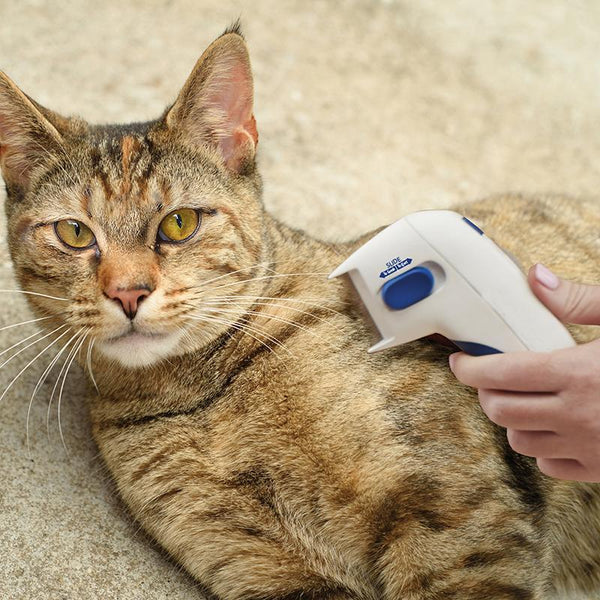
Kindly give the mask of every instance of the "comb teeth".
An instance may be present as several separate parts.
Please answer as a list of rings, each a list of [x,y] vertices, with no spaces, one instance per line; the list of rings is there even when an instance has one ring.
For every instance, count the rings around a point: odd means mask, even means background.
[[[347,266],[349,261],[347,260],[346,260],[333,271],[328,277],[328,279],[333,279],[347,273],[351,269]]]

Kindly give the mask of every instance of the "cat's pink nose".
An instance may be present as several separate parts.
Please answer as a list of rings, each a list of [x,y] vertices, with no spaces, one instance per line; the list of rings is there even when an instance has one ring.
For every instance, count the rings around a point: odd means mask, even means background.
[[[136,316],[139,305],[146,297],[150,295],[151,291],[146,286],[133,289],[124,289],[116,287],[110,287],[105,292],[108,297],[121,305],[124,312],[128,318],[133,320]]]

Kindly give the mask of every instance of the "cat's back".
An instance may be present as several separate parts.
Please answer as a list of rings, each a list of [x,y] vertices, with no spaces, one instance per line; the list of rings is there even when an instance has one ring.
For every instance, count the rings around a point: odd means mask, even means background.
[[[525,270],[537,262],[542,262],[565,278],[592,283],[600,282],[600,199],[579,199],[558,195],[535,196],[529,197],[518,194],[497,196],[471,203],[460,205],[455,209],[482,225],[487,234],[519,261]]]

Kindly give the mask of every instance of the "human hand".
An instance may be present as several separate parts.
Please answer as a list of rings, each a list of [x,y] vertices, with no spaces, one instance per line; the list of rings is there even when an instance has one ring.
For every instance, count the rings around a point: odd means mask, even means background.
[[[546,353],[520,352],[473,357],[461,352],[450,355],[450,366],[456,377],[464,384],[478,388],[479,400],[485,414],[494,422],[506,428],[509,444],[516,452],[536,458],[538,467],[545,474],[556,478],[600,483],[600,339],[586,344]],[[531,268],[528,275],[530,287],[543,304],[561,321],[574,323],[600,325],[600,286],[583,285],[559,279],[543,265],[538,264]]]

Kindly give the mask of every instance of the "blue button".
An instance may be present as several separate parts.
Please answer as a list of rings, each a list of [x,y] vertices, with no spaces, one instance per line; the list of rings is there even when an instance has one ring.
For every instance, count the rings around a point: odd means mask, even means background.
[[[460,341],[452,340],[455,345],[468,354],[475,356],[479,356],[492,354],[503,353],[501,351],[495,348],[482,344],[474,342],[464,341]]]
[[[484,235],[484,232],[480,228],[467,218],[463,216],[463,220],[470,226],[475,230],[481,235]]]
[[[430,270],[424,267],[416,267],[404,273],[385,283],[382,288],[382,298],[386,305],[391,309],[398,310],[406,308],[427,297],[431,294],[434,284],[434,278]]]

